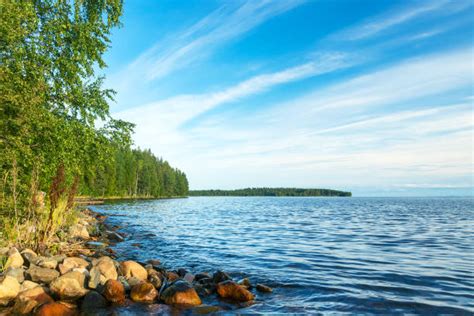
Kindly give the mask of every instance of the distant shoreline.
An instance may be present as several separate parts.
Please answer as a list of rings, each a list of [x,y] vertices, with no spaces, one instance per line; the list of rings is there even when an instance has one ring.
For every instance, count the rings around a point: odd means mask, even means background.
[[[246,197],[250,196],[281,197],[351,197],[352,193],[351,192],[319,188],[312,189],[294,188],[243,188],[245,189],[225,190],[214,189],[208,190],[189,190],[189,196],[241,196]]]

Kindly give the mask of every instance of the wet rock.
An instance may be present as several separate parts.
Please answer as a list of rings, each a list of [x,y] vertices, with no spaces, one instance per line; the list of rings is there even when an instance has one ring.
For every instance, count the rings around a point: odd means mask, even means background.
[[[261,284],[257,284],[256,287],[257,291],[264,293],[269,293],[273,292],[272,288],[269,287],[265,285]]]
[[[80,298],[84,296],[89,291],[84,287],[85,283],[85,275],[76,271],[72,271],[67,273],[52,281],[50,285],[50,290],[59,297],[63,300],[75,300]]]
[[[201,304],[201,300],[195,289],[191,286],[188,282],[179,280],[181,281],[177,281],[166,289],[161,295],[161,299],[168,305],[183,305],[196,306]]]
[[[151,283],[147,282],[142,282],[138,284],[133,286],[131,290],[130,296],[133,301],[138,302],[149,303],[153,302],[158,295],[158,291],[156,289]]]
[[[108,304],[107,300],[100,294],[96,291],[89,291],[84,298],[81,306],[81,310],[86,312],[88,311],[92,311],[93,313],[97,309],[103,308],[107,306]]]
[[[226,280],[217,284],[217,292],[220,297],[228,299],[239,302],[246,302],[254,299],[254,295],[242,286],[230,280]]]
[[[6,263],[4,267],[4,269],[6,269],[10,267],[15,268],[20,268],[23,266],[24,260],[22,256],[17,249],[18,248],[12,247],[8,252],[8,258]]]
[[[194,281],[199,281],[199,280],[207,278],[211,278],[211,276],[207,273],[203,272],[205,273],[200,273],[196,274],[194,278],[196,280]]]
[[[3,280],[0,281],[0,306],[5,306],[13,299],[17,296],[20,290],[20,283],[18,282],[16,278],[9,276],[5,276]]]
[[[79,257],[68,257],[63,260],[62,264],[59,264],[59,271],[63,274],[73,270],[75,268],[87,268],[90,264],[85,260]]]
[[[134,261],[125,261],[120,263],[120,268],[121,274],[127,278],[127,280],[132,277],[134,277],[140,280],[146,280],[148,275],[148,274],[144,267]]]
[[[105,249],[108,245],[107,243],[95,241],[90,241],[85,244],[90,248],[97,249]]]
[[[52,269],[56,269],[58,262],[54,259],[50,257],[38,257],[35,263],[36,265],[41,267],[44,268]]]
[[[239,286],[240,285],[246,288],[247,289],[251,289],[252,287],[252,285],[249,279],[248,278],[244,278],[243,280],[239,282]]]
[[[193,274],[189,273],[186,273],[183,278],[186,281],[192,284],[194,280],[194,278],[195,278]]]
[[[205,306],[200,306],[193,308],[192,312],[194,313],[192,314],[202,315],[213,314],[217,313],[222,310],[222,308],[218,306],[214,306],[204,305]]]
[[[210,295],[211,293],[212,295],[212,290],[208,288],[203,285],[199,284],[195,284],[194,287],[194,288],[200,297],[205,297]]]
[[[29,249],[24,249],[21,253],[22,257],[23,257],[25,262],[29,264],[34,264],[36,261],[38,256],[37,255],[33,250]]]
[[[180,268],[177,270],[177,274],[180,275],[178,276],[182,278],[183,277],[188,273],[186,269],[182,268]]]
[[[121,242],[124,241],[124,238],[119,234],[113,231],[106,231],[107,237],[109,240],[117,242]]]
[[[179,279],[179,275],[177,273],[170,271],[169,270],[166,274],[167,279],[169,282],[173,282],[178,279]]]
[[[22,291],[17,297],[13,309],[13,314],[17,314],[24,315],[29,314],[38,306],[45,304],[55,302],[45,291],[43,287],[38,286],[24,291]]]
[[[73,316],[77,315],[77,311],[66,306],[66,305],[60,303],[52,302],[54,303],[49,303],[42,306],[41,306],[36,314],[38,316]]]
[[[24,270],[21,266],[21,268],[17,268],[9,267],[10,268],[6,269],[5,274],[6,275],[13,277],[20,283],[23,283],[24,281]]]
[[[150,261],[149,259],[147,263],[151,264],[153,266],[160,266],[161,264],[160,260],[156,259],[151,259]]]
[[[25,280],[21,285],[20,293],[21,292],[40,286],[39,284],[28,280]]]
[[[216,271],[213,275],[213,280],[216,284],[224,281],[231,280],[231,278],[226,272],[220,271]]]
[[[70,234],[72,238],[77,238],[85,240],[89,239],[90,237],[86,227],[80,224],[76,224],[72,226],[71,226],[69,230],[69,234]]]
[[[157,274],[149,274],[148,280],[155,288],[160,289],[162,285],[162,275],[158,272],[155,273]]]
[[[26,271],[27,273],[30,277],[32,281],[36,282],[40,282],[48,284],[55,279],[60,275],[58,271],[51,269],[38,267],[34,265],[30,265],[29,269]]]
[[[104,289],[104,293],[103,293],[106,299],[110,302],[116,304],[122,304],[125,300],[125,291],[124,287],[120,281],[109,279],[105,284]]]

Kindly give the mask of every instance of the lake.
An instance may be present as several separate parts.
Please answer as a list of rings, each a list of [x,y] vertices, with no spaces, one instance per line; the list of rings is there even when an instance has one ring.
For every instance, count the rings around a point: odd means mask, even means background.
[[[194,273],[222,269],[238,279],[248,276],[253,283],[263,283],[275,289],[272,294],[258,294],[254,305],[241,307],[222,303],[223,308],[245,313],[327,313],[402,314],[406,313],[427,314],[474,314],[474,198],[324,198],[278,197],[194,197],[185,199],[129,201],[96,206],[92,209],[109,215],[109,223],[123,226],[123,231],[131,235],[128,239],[114,247],[119,257],[137,260],[160,259],[166,267],[184,267]],[[216,299],[205,303],[216,304]]]

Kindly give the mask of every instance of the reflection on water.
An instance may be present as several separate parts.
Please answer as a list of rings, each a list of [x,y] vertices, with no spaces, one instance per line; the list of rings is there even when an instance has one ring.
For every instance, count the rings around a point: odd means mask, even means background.
[[[124,202],[93,207],[110,215],[110,222],[123,226],[124,231],[131,233],[131,239],[117,245],[115,249],[121,256],[138,260],[158,258],[169,267],[185,267],[195,272],[225,270],[237,277],[249,276],[253,282],[265,283],[274,288],[274,293],[258,295],[256,304],[239,310],[250,313],[286,312],[299,313],[333,312],[364,313],[426,313],[469,314],[474,312],[474,198],[279,198],[257,197],[194,197],[187,199]],[[134,247],[132,243],[141,243],[141,248]]]

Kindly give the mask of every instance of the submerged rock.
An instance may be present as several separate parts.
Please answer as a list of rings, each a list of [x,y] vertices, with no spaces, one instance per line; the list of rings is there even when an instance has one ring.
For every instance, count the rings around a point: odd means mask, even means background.
[[[104,290],[104,295],[107,300],[112,303],[117,304],[122,304],[125,300],[125,290],[123,284],[119,281],[110,279],[105,283]]]
[[[244,278],[243,280],[239,282],[239,286],[240,285],[246,288],[247,289],[251,289],[252,287],[252,285],[249,279],[248,278]]]
[[[32,281],[36,282],[40,282],[48,284],[59,276],[59,272],[55,270],[51,269],[38,267],[34,265],[30,265],[29,269],[25,272],[30,276]]]
[[[23,291],[18,295],[15,301],[15,304],[13,308],[13,314],[19,314],[24,315],[29,314],[38,306],[45,304],[55,302],[45,291],[43,287],[37,286],[37,287]]]
[[[75,271],[71,271],[58,278],[51,282],[50,287],[51,291],[58,296],[63,300],[75,300],[80,298],[84,296],[89,291],[84,287],[85,283],[85,275],[79,272]]]
[[[161,295],[161,299],[168,305],[181,305],[196,306],[202,303],[200,298],[196,291],[188,282],[179,280],[181,281],[177,281],[166,289]]]
[[[141,282],[141,283],[134,285],[131,290],[130,296],[133,301],[137,302],[150,303],[154,301],[158,295],[158,292],[152,284],[148,282]]]
[[[271,288],[267,286],[262,284],[258,284],[257,283],[256,288],[259,292],[268,293],[269,293],[273,292],[272,288]]]
[[[16,278],[6,275],[4,279],[0,281],[0,306],[5,306],[13,299],[17,296],[20,290],[20,284],[17,280]]]
[[[208,274],[210,273],[197,273],[194,277],[195,281],[200,281],[201,279],[210,278],[212,277]]]
[[[243,286],[239,285],[233,281],[227,280],[217,284],[217,292],[220,297],[233,300],[233,301],[244,302],[250,301],[254,299],[254,295],[245,288]]]
[[[120,263],[120,270],[122,275],[127,278],[127,280],[132,277],[134,277],[140,280],[146,280],[148,276],[148,274],[145,268],[138,263],[134,261],[125,261]]]

